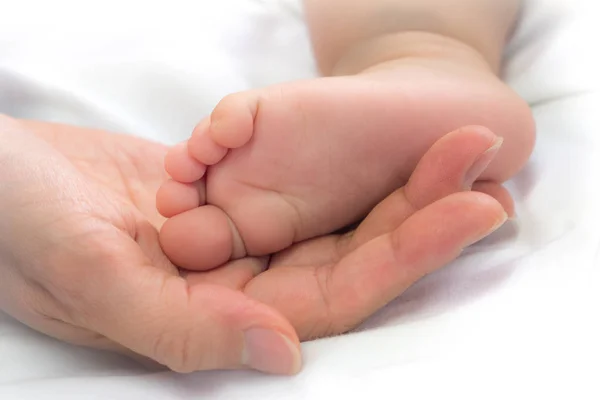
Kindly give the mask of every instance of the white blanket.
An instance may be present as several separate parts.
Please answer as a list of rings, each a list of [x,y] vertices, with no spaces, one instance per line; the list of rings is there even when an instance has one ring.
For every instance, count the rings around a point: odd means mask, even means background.
[[[508,185],[517,200],[518,219],[467,251],[458,261],[418,283],[352,334],[304,344],[305,368],[296,378],[271,377],[249,372],[209,372],[183,376],[165,372],[150,372],[120,356],[69,346],[35,333],[0,313],[0,399],[226,399],[443,398],[506,399],[559,398],[582,399],[600,398],[597,379],[600,356],[600,227],[600,105],[597,46],[600,13],[594,13],[594,1],[570,2],[570,11],[551,0],[532,0],[527,3],[521,26],[507,52],[506,80],[533,105],[539,129],[539,144],[529,166]],[[0,111],[18,117],[52,120],[134,133],[171,143],[186,137],[194,125],[225,93],[315,74],[298,1],[253,0],[137,1],[0,0]]]

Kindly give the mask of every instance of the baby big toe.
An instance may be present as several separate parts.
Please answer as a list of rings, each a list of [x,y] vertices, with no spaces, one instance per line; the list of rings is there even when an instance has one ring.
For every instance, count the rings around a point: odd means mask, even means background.
[[[188,270],[201,271],[209,270],[218,267],[227,262],[231,258],[233,250],[233,235],[227,215],[219,208],[208,205],[195,208],[189,211],[176,215],[165,222],[160,232],[160,242],[164,252],[175,265]]]

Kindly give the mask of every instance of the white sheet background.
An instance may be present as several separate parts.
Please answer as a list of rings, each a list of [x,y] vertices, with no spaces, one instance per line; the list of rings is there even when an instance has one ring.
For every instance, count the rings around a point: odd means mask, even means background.
[[[382,398],[599,398],[600,318],[600,184],[600,98],[598,94],[598,51],[592,38],[600,19],[592,1],[569,2],[571,11],[557,7],[559,1],[531,0],[526,8],[522,25],[507,52],[506,79],[533,105],[539,128],[539,144],[528,168],[509,184],[518,204],[519,219],[469,250],[458,261],[420,282],[350,335],[303,344],[306,366],[300,375],[290,378],[271,377],[249,372],[212,372],[180,376],[166,372],[150,372],[119,356],[64,345],[36,333],[0,313],[0,399],[217,399]],[[213,2],[187,1],[82,1],[0,0],[0,111],[17,117],[53,120],[134,133],[170,143],[185,138],[198,120],[226,93],[280,81],[313,76],[314,68],[297,1],[222,0]]]

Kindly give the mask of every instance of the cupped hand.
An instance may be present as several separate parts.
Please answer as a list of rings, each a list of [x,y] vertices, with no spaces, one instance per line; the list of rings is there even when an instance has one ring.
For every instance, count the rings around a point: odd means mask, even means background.
[[[273,373],[294,373],[300,368],[297,331],[302,340],[348,331],[399,294],[420,277],[445,265],[459,254],[461,249],[492,231],[512,212],[512,203],[506,191],[494,183],[477,183],[475,189],[488,195],[468,191],[470,184],[493,156],[496,137],[485,129],[467,129],[445,136],[424,158],[409,183],[382,202],[354,232],[305,241],[273,257],[265,273],[266,259],[244,259],[208,273],[181,274],[166,258],[158,245],[157,231],[164,221],[155,210],[155,192],[165,177],[161,164],[167,148],[145,140],[87,129],[1,118],[0,123],[0,204],[6,215],[0,221],[0,308],[30,326],[46,334],[72,343],[108,349],[131,350],[178,371],[250,367]]]
[[[298,339],[291,325],[273,309],[239,292],[220,285],[189,286],[161,251],[156,230],[162,222],[154,207],[155,191],[165,178],[162,169],[162,160],[166,150],[163,146],[130,137],[61,125],[20,121],[2,117],[0,121],[0,287],[0,309],[33,328],[56,338],[79,345],[134,352],[181,372],[200,370],[250,367],[267,372],[287,374],[296,372],[301,367]]]

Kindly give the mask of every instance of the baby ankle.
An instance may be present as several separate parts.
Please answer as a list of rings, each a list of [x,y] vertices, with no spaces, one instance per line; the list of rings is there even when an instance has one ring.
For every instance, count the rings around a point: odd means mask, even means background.
[[[383,34],[360,42],[351,47],[337,62],[331,70],[330,75],[337,76],[358,74],[382,64],[409,58],[430,59],[441,59],[452,60],[457,63],[469,64],[478,69],[484,69],[496,73],[499,67],[499,61],[489,60],[473,47],[458,40],[442,35],[428,32],[414,31],[404,31],[388,34]]]

